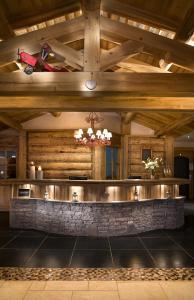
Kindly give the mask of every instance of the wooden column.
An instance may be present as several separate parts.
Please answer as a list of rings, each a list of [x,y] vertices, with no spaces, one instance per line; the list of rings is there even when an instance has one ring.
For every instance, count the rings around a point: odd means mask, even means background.
[[[25,179],[26,177],[26,165],[27,159],[26,155],[27,151],[26,152],[27,146],[27,135],[25,130],[20,130],[19,133],[18,142],[18,146],[17,163],[17,178],[20,179]]]
[[[98,147],[96,147],[92,150],[94,151],[93,156],[93,175],[94,179],[98,180],[101,179],[105,179],[105,156],[104,154],[105,148],[100,146]]]
[[[166,166],[169,166],[172,172],[172,176],[174,173],[174,138],[171,136],[167,136],[165,140],[165,160]]]
[[[129,149],[129,138],[131,125],[130,123],[126,124],[122,119],[121,121],[121,135],[122,133],[121,140],[121,160],[120,164],[121,166],[121,170],[120,175],[121,173],[121,179],[125,179],[128,177],[129,171],[129,159],[128,155]]]

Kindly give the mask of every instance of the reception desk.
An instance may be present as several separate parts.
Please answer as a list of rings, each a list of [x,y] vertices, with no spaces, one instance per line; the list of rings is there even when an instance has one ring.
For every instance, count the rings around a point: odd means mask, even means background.
[[[115,236],[132,234],[157,229],[173,229],[182,226],[184,222],[184,198],[179,196],[179,184],[189,184],[189,180],[173,178],[169,179],[165,179],[151,180],[138,179],[126,180],[44,180],[39,181],[23,180],[25,181],[16,180],[11,183],[12,190],[10,204],[10,225],[15,228],[30,229],[34,229],[67,235]],[[18,197],[20,188],[29,188],[31,192],[31,196],[24,199]],[[76,203],[72,201],[75,192],[78,200]]]

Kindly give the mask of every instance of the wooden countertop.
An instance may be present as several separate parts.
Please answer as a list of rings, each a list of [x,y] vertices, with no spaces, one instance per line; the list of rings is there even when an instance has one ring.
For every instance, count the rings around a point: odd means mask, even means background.
[[[32,200],[48,202],[52,202],[56,203],[57,202],[76,205],[76,204],[80,205],[78,204],[105,204],[109,205],[116,204],[114,205],[121,204],[126,204],[135,203],[139,202],[139,203],[143,202],[160,201],[166,200],[173,201],[185,199],[185,197],[181,196],[177,197],[171,198],[162,198],[152,199],[154,198],[148,199],[135,200],[117,201],[76,201],[78,202],[72,201],[63,200],[53,199],[33,198],[21,198],[15,197],[10,199],[13,201],[17,201],[19,200],[24,201],[28,201]]]
[[[102,184],[111,186],[114,185],[143,185],[147,185],[154,184],[152,185],[163,184],[169,185],[180,184],[189,184],[191,183],[190,179],[176,178],[162,178],[158,179],[135,179],[113,180],[95,180],[91,179],[85,180],[73,180],[63,179],[65,180],[57,179],[45,179],[41,180],[21,179],[0,179],[0,185],[25,184],[34,184],[34,185],[38,184],[59,185],[79,185],[98,184]]]

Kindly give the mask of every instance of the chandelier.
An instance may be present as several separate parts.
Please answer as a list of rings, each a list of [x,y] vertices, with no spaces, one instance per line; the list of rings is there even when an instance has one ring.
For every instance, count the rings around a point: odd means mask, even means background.
[[[88,128],[86,133],[85,134],[83,129],[79,129],[74,132],[75,143],[78,144],[87,146],[91,147],[96,146],[102,146],[111,145],[111,143],[112,133],[107,130],[108,129],[104,129],[101,131],[100,129],[96,130],[95,129],[95,124],[100,123],[103,119],[98,116],[97,113],[93,112],[92,111],[86,119],[87,123],[90,123],[90,127]]]

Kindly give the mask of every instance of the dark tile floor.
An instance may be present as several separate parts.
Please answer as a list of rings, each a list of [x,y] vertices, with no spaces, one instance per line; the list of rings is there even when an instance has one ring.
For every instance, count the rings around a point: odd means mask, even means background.
[[[183,228],[175,230],[159,230],[150,232],[142,233],[136,236],[101,238],[75,237],[59,236],[31,230],[26,231],[10,229],[8,223],[9,213],[0,213],[0,267],[7,267],[11,266],[16,267],[52,267],[107,268],[111,267],[124,268],[171,268],[194,267],[194,216],[185,216],[185,224]]]

